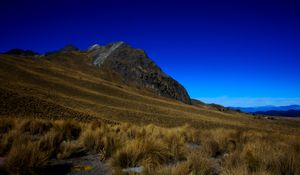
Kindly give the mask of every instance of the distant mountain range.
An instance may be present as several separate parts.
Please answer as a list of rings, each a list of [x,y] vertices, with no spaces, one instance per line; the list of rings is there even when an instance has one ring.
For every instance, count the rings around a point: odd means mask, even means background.
[[[256,114],[266,115],[273,116],[278,116],[293,117],[300,117],[300,110],[296,110],[280,111],[276,111],[272,110],[270,111],[266,111],[264,112],[260,111],[253,113]]]
[[[281,111],[296,110],[300,110],[300,105],[296,105],[282,106],[273,106],[269,105],[269,106],[250,107],[229,107],[232,109],[239,110],[243,112],[247,112],[251,113],[256,112],[260,112],[258,111],[264,112],[273,110],[274,111]]]
[[[251,107],[228,107],[235,110],[240,110],[240,111],[249,113],[266,115],[275,116],[279,116],[296,117],[300,117],[300,105],[291,105],[287,106],[269,106]]]

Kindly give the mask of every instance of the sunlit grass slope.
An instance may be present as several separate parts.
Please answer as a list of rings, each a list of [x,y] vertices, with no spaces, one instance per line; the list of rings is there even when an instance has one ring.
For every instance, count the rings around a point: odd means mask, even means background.
[[[298,120],[294,119],[281,119],[273,120],[257,119],[245,114],[233,111],[222,112],[214,109],[199,105],[198,106],[188,105],[172,99],[158,96],[148,91],[132,87],[118,81],[116,76],[108,70],[102,71],[92,65],[90,60],[86,53],[75,52],[71,53],[59,53],[44,57],[38,58],[18,56],[0,55],[0,94],[1,98],[0,107],[0,115],[5,116],[40,117],[49,118],[75,118],[81,120],[87,120],[100,119],[115,122],[125,121],[137,124],[145,124],[152,123],[164,126],[178,126],[187,123],[196,127],[226,127],[246,129],[254,128],[262,130],[284,132],[298,134],[300,124]],[[106,80],[102,78],[105,73]]]

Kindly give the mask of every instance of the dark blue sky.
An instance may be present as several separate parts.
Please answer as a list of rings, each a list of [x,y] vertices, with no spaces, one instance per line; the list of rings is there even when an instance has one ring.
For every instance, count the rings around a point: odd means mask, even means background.
[[[30,49],[39,52],[55,50],[66,44],[72,43],[83,49],[95,43],[106,44],[110,42],[122,40],[129,43],[134,47],[143,48],[154,61],[166,72],[183,84],[188,90],[192,97],[202,99],[208,102],[217,102],[225,105],[246,106],[255,106],[267,104],[283,105],[300,102],[300,5],[299,1],[284,0],[280,1],[272,0],[244,0],[234,1],[228,0],[186,1],[141,0],[137,1],[117,0],[94,1],[84,0],[1,0],[0,11],[0,52],[15,48]]]

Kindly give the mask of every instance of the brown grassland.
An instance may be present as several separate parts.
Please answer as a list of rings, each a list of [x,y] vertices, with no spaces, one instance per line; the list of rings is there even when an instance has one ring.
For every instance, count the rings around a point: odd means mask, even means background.
[[[222,128],[204,129],[196,129],[188,125],[177,127],[167,128],[156,126],[152,124],[149,125],[139,126],[127,123],[117,124],[110,124],[98,121],[90,122],[81,122],[70,120],[23,119],[19,118],[0,118],[0,155],[5,157],[2,170],[14,174],[40,174],[48,166],[48,162],[54,159],[61,160],[65,160],[73,156],[80,150],[98,155],[101,160],[108,166],[111,174],[131,174],[123,170],[127,168],[138,167],[143,167],[142,174],[183,175],[204,175],[208,174],[237,175],[260,174],[258,175],[273,174],[287,174],[292,175],[300,173],[300,141],[299,136],[251,130],[244,131],[237,129],[226,129]]]
[[[91,154],[97,154],[113,174],[126,174],[125,169],[135,167],[143,167],[143,174],[168,175],[200,175],[213,174],[236,175],[264,175],[268,174],[283,175],[292,175],[300,173],[300,120],[296,119],[279,117],[274,120],[269,120],[262,117],[256,117],[235,111],[221,111],[211,105],[189,105],[170,99],[158,96],[148,91],[108,79],[101,78],[104,74],[91,65],[87,53],[60,53],[41,58],[0,55],[0,164],[3,157],[5,159],[0,171],[12,174],[42,174],[52,160],[67,160],[80,152]]]
[[[5,116],[38,117],[56,119],[74,118],[84,121],[94,120],[99,118],[114,122],[128,122],[138,124],[147,124],[151,123],[167,127],[180,126],[186,123],[197,128],[207,128],[218,127],[248,129],[255,129],[273,132],[282,132],[299,134],[300,121],[294,119],[258,120],[248,115],[233,111],[220,111],[209,105],[188,105],[172,99],[161,97],[143,89],[139,89],[123,83],[105,80],[99,69],[91,65],[91,61],[86,53],[79,53],[60,53],[41,58],[37,58],[18,56],[0,55],[0,115]]]

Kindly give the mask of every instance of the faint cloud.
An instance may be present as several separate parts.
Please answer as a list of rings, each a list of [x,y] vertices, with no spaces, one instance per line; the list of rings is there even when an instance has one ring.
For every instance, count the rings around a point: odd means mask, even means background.
[[[244,98],[224,97],[217,97],[213,98],[196,98],[206,103],[212,103],[219,104],[224,106],[239,107],[247,107],[266,106],[270,105],[275,106],[284,106],[298,104],[299,106],[300,102],[300,98],[250,98],[246,97]]]

